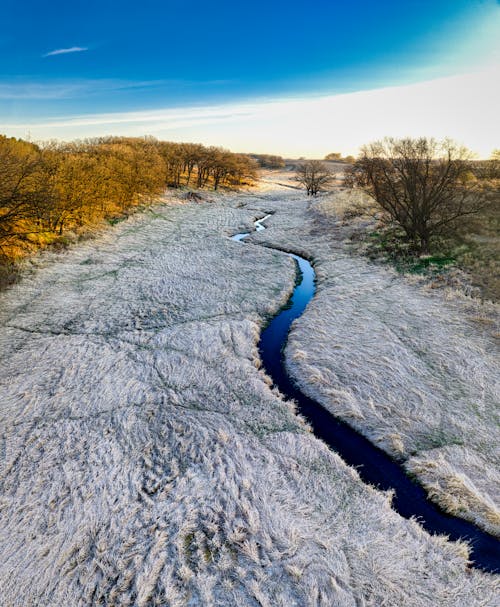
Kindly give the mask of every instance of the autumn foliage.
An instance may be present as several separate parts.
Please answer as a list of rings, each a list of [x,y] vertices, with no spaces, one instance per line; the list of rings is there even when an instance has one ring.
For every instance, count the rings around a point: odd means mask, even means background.
[[[53,143],[37,144],[0,135],[0,263],[6,263],[51,243],[64,243],[68,234],[79,234],[105,220],[111,220],[124,215],[133,208],[149,202],[164,191],[165,187],[193,186],[217,188],[242,184],[256,175],[255,163],[246,156],[232,153],[221,148],[192,144],[161,142],[153,138],[108,137],[67,143]]]

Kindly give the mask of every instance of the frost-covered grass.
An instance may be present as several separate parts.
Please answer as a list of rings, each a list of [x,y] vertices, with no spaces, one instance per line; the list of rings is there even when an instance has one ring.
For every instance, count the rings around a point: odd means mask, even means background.
[[[427,535],[416,522],[404,520],[390,509],[390,497],[364,485],[354,471],[312,435],[287,402],[269,387],[269,380],[260,369],[255,346],[263,319],[283,305],[293,285],[295,269],[287,257],[265,248],[230,241],[226,235],[251,227],[251,220],[269,210],[282,209],[267,225],[285,215],[282,192],[270,186],[255,194],[221,195],[215,204],[167,203],[118,225],[107,234],[58,256],[44,254],[37,270],[1,296],[0,497],[0,604],[8,606],[234,606],[430,606],[495,605],[495,578],[466,567],[466,547]],[[292,225],[288,238],[308,242],[307,228],[302,234]],[[300,215],[304,204],[300,196],[289,208]],[[312,354],[310,335],[301,347]],[[289,213],[282,227],[293,223]],[[300,343],[299,326],[293,344]]]
[[[270,229],[257,237],[273,245],[302,251],[314,259],[319,281],[317,294],[303,316],[296,323],[287,348],[287,366],[308,394],[317,398],[330,410],[341,417],[399,460],[423,483],[434,500],[447,510],[474,522],[493,534],[500,535],[500,453],[498,437],[500,392],[498,369],[498,347],[494,328],[499,309],[473,300],[455,299],[452,291],[433,295],[410,283],[390,269],[378,266],[348,252],[348,229],[341,220],[346,194],[339,192],[339,208],[335,211],[335,193],[313,202],[309,211],[298,197],[284,205],[269,224]]]

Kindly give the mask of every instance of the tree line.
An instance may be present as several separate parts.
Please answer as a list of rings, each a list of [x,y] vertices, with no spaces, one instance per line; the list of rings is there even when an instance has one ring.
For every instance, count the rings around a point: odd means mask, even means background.
[[[67,232],[77,233],[92,225],[125,214],[129,209],[150,201],[164,191],[165,187],[195,186],[202,188],[240,185],[256,177],[256,163],[246,155],[232,153],[225,149],[198,144],[163,142],[152,138],[104,137],[68,143],[50,142],[39,144],[0,135],[0,262],[5,263],[29,251],[64,238]]]
[[[354,163],[356,159],[354,156],[350,155],[344,157],[341,153],[337,152],[333,152],[328,154],[324,157],[325,162],[326,161],[333,161],[340,162],[348,164],[350,164]]]
[[[282,156],[267,154],[258,154],[252,153],[247,155],[255,160],[259,166],[259,167],[267,169],[276,169],[285,168],[285,161]]]

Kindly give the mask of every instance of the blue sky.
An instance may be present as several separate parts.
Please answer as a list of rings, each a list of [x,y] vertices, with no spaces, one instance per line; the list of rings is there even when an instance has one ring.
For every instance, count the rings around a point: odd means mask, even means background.
[[[2,0],[2,31],[0,35],[0,120],[6,131],[26,132],[57,137],[119,132],[118,126],[100,123],[91,128],[60,131],[54,125],[41,129],[42,124],[55,125],[54,121],[68,121],[77,116],[99,116],[116,112],[137,117],[137,113],[183,108],[227,107],[226,115],[242,104],[317,98],[408,85],[471,73],[500,61],[500,3],[496,0],[366,0],[252,1],[151,0],[111,2],[104,0],[42,1]],[[175,122],[171,139],[193,138],[197,133]],[[153,125],[144,119],[144,128],[153,134],[163,135],[159,117]],[[217,144],[217,130],[208,135],[206,119],[199,136]],[[117,124],[129,133],[130,127],[125,118]],[[246,146],[236,138],[232,145]]]

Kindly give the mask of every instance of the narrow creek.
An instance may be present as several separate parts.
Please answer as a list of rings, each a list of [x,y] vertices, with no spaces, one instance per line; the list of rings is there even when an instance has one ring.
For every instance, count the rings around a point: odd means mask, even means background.
[[[425,490],[408,476],[402,466],[347,424],[335,417],[314,400],[305,395],[287,373],[284,362],[284,351],[292,322],[302,314],[315,292],[315,272],[310,262],[303,257],[282,251],[296,261],[299,277],[289,301],[271,320],[261,333],[259,352],[266,372],[283,395],[296,402],[298,412],[307,419],[315,434],[339,454],[348,465],[356,468],[362,480],[383,490],[392,490],[394,494],[392,505],[394,510],[407,519],[414,517],[425,530],[432,534],[446,535],[452,540],[465,540],[470,544],[472,566],[491,573],[500,572],[500,542],[494,537],[481,530],[473,524],[444,512],[428,499]],[[265,230],[263,223],[272,215],[266,216],[254,222],[256,231]],[[251,232],[233,235],[232,240],[243,241]]]

